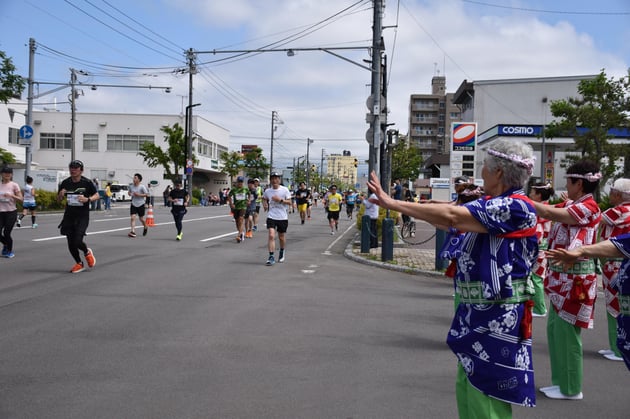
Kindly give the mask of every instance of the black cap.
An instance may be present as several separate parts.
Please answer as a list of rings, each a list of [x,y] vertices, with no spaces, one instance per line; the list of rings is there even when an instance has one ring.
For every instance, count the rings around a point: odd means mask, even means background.
[[[278,172],[273,172],[270,174],[270,178],[273,177],[281,177],[281,174]]]
[[[244,178],[242,176],[238,176],[237,178],[237,182],[244,182]]]
[[[173,182],[174,185],[182,185],[182,181],[179,179],[175,179]]]
[[[84,169],[84,165],[82,161],[78,160],[74,160],[70,162],[68,167],[71,168],[79,168]]]
[[[13,173],[13,169],[11,167],[7,166],[4,166],[0,169],[0,173]]]

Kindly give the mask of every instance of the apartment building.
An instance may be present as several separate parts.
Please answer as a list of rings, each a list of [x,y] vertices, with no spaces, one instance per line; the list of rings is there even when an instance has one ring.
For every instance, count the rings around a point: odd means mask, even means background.
[[[453,102],[453,93],[446,93],[446,78],[442,76],[433,76],[431,83],[432,94],[411,94],[409,105],[409,124],[408,137],[411,145],[419,149],[425,162],[429,161],[432,156],[448,154],[450,145],[450,130],[452,122],[461,120],[461,111]]]

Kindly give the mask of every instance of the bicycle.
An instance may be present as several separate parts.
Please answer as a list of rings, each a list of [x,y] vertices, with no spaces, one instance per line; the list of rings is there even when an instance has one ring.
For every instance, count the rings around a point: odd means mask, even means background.
[[[403,223],[401,229],[401,235],[403,239],[412,238],[414,238],[416,234],[416,224],[414,220],[410,217],[408,216],[403,216]]]

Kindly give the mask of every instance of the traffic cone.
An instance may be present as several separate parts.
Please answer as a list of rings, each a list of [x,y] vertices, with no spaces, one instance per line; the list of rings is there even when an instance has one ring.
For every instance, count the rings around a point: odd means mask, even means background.
[[[150,227],[151,227],[155,226],[154,217],[153,208],[150,204],[147,211],[146,221],[146,225]]]

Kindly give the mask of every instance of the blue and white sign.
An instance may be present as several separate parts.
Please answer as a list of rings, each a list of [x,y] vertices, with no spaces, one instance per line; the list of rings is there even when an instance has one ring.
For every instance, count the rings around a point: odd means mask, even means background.
[[[29,139],[33,136],[34,132],[32,127],[28,125],[23,125],[19,130],[19,137],[25,139]]]
[[[31,144],[31,139],[33,136],[34,132],[32,127],[28,125],[23,125],[19,130],[19,144],[21,145],[30,146]]]
[[[536,125],[498,125],[498,134],[501,136],[530,136],[528,137],[538,136],[542,135],[542,126]]]

